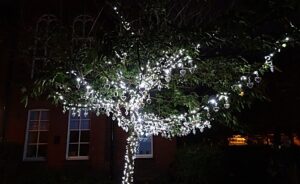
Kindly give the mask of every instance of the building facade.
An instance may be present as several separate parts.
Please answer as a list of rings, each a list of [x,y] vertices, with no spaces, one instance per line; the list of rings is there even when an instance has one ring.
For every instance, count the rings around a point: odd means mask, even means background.
[[[3,15],[1,19],[0,40],[1,60],[0,75],[0,128],[1,132],[0,137],[3,142],[16,145],[20,148],[19,160],[21,165],[29,165],[36,164],[42,167],[61,169],[72,167],[88,167],[120,179],[122,174],[125,150],[125,146],[127,135],[109,118],[105,116],[97,116],[91,112],[78,116],[68,112],[63,113],[63,109],[59,106],[54,106],[50,102],[37,99],[29,100],[27,106],[21,103],[25,86],[31,83],[32,79],[36,77],[36,71],[45,63],[49,52],[48,41],[51,33],[57,24],[63,24],[70,28],[72,33],[70,37],[72,44],[72,49],[75,53],[82,43],[89,46],[93,44],[93,38],[90,33],[99,12],[105,5],[92,1],[37,1],[29,2],[23,0],[19,1],[4,1],[1,5],[3,9]],[[137,178],[152,178],[168,171],[171,166],[175,156],[176,140],[169,140],[159,137],[144,137],[140,142],[136,165],[138,171],[136,175]]]

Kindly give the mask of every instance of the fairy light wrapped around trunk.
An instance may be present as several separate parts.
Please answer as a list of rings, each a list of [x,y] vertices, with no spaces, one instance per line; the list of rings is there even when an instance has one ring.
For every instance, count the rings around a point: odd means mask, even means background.
[[[137,152],[138,144],[138,136],[135,131],[130,131],[127,139],[126,150],[124,158],[125,164],[124,163],[124,168],[122,180],[122,184],[124,184],[133,183],[134,179],[134,169],[135,161],[134,163],[135,156]]]
[[[228,72],[237,72],[227,89],[222,87],[220,91],[216,91],[212,94],[201,96],[196,92],[200,91],[194,85],[209,84],[213,83],[197,77],[195,82],[191,84],[190,80],[194,80],[196,76],[204,72],[208,75],[216,75],[211,71],[206,71],[202,67],[206,65],[199,58],[202,43],[196,40],[179,48],[177,43],[165,42],[163,49],[159,48],[155,44],[150,46],[136,39],[139,34],[127,20],[122,16],[118,7],[113,7],[114,12],[119,18],[122,28],[128,35],[130,42],[123,43],[113,48],[113,56],[97,56],[91,59],[85,49],[79,55],[81,60],[88,60],[94,64],[92,68],[86,71],[78,67],[71,66],[67,71],[57,73],[52,80],[45,79],[46,86],[56,90],[49,95],[63,105],[63,111],[70,111],[73,116],[86,115],[91,111],[95,112],[97,116],[104,114],[112,118],[128,135],[124,159],[125,163],[122,180],[122,184],[132,184],[134,180],[134,164],[140,136],[160,135],[166,138],[171,138],[177,136],[185,136],[211,127],[211,122],[217,114],[229,112],[234,106],[234,99],[240,98],[261,82],[264,73],[269,71],[274,72],[273,57],[287,47],[292,38],[287,36],[275,43],[275,47],[264,58],[264,63],[260,66],[254,67],[244,64],[239,67],[242,71],[232,68]],[[169,107],[178,110],[164,115],[160,109],[161,104],[165,105],[170,103],[167,98],[175,98],[177,94],[184,100],[174,99]],[[185,104],[173,105],[180,102]],[[97,73],[95,75],[89,74],[93,72]],[[250,71],[244,72],[247,68]]]
[[[180,49],[178,53],[174,53],[169,58],[167,55],[160,59],[156,65],[152,69],[148,63],[144,72],[144,70],[135,77],[137,80],[136,85],[129,87],[121,71],[118,73],[115,81],[109,80],[104,84],[103,88],[111,88],[115,90],[115,94],[111,99],[101,95],[99,91],[95,90],[92,85],[87,82],[85,78],[81,78],[76,71],[72,70],[69,72],[73,79],[77,89],[83,91],[77,100],[86,102],[85,103],[75,104],[75,102],[69,103],[68,98],[59,92],[56,93],[57,97],[64,106],[64,110],[72,111],[72,115],[80,115],[83,110],[85,115],[89,111],[96,111],[96,114],[104,113],[118,123],[119,126],[129,134],[126,146],[124,171],[122,179],[122,184],[128,184],[133,183],[134,166],[134,162],[139,136],[160,135],[164,137],[171,138],[177,136],[184,136],[190,133],[196,133],[197,130],[203,131],[205,127],[210,128],[211,126],[210,122],[214,118],[210,116],[211,110],[215,113],[221,110],[228,110],[230,107],[230,99],[233,92],[240,93],[245,87],[252,88],[254,83],[259,84],[262,76],[259,71],[270,69],[273,73],[273,68],[272,59],[276,53],[280,52],[281,49],[286,47],[290,38],[287,37],[280,41],[281,46],[265,57],[265,62],[259,69],[254,71],[247,76],[241,76],[239,81],[232,85],[230,92],[221,92],[215,95],[212,95],[208,101],[200,107],[184,113],[165,117],[143,111],[145,105],[151,103],[151,90],[160,91],[169,87],[169,84],[172,79],[173,70],[179,69],[179,75],[183,77],[183,68],[189,71],[198,67],[193,64],[191,57],[184,54],[184,49]],[[164,80],[169,77],[170,80]],[[164,60],[164,64],[160,63]]]

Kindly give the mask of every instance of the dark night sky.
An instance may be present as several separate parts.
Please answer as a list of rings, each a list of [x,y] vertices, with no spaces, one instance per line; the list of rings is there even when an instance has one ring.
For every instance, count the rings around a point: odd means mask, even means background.
[[[262,128],[267,125],[271,127],[275,130],[281,130],[295,132],[300,132],[300,121],[299,114],[300,110],[299,106],[300,102],[300,50],[299,46],[297,46],[292,48],[288,48],[279,55],[274,60],[275,63],[281,71],[281,72],[278,71],[273,74],[268,74],[266,78],[267,88],[267,96],[271,101],[264,101],[255,103],[251,110],[247,113],[245,113],[245,119],[249,120],[257,125]]]

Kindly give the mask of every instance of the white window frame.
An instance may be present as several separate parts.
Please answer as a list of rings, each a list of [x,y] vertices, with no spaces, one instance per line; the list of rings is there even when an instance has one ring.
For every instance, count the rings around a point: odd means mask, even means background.
[[[68,130],[67,137],[66,154],[66,160],[89,160],[89,156],[69,156],[70,134],[71,131],[70,130],[71,116],[73,116],[71,111],[69,111],[68,122]],[[90,135],[91,133],[91,119],[90,117],[88,118],[83,119],[85,120],[89,120],[90,125],[89,129],[81,129],[81,122],[82,120],[80,116],[80,122],[78,131],[80,132],[79,134],[79,138],[78,145],[79,146],[78,150],[80,150],[80,144],[83,142],[80,142],[80,141],[81,131],[84,131],[89,130]],[[89,146],[89,150],[90,148],[90,139],[89,142],[87,143]],[[76,115],[77,117],[77,114]]]
[[[90,37],[90,33],[92,30],[88,30],[87,27],[88,23],[91,23],[92,27],[90,28],[93,29],[93,27],[95,23],[93,17],[89,15],[80,15],[74,18],[76,19],[73,20],[72,31],[72,52],[75,52],[74,47],[80,45],[80,42],[87,44],[86,46],[89,48],[91,47],[94,40],[94,39],[91,35]],[[82,34],[77,34],[76,29],[76,25],[81,25]]]
[[[151,141],[151,154],[138,154],[138,151],[135,156],[137,158],[153,158],[153,135],[149,136],[149,137]],[[138,144],[138,148],[139,150],[139,146]]]
[[[28,140],[29,132],[30,116],[31,112],[36,111],[38,111],[40,113],[43,111],[51,112],[50,111],[49,109],[30,109],[32,110],[28,110],[27,123],[26,128],[25,139],[23,155],[23,161],[45,161],[46,159],[46,157],[28,157],[26,156],[27,154]],[[37,142],[37,145],[48,145],[48,143],[41,143]],[[50,124],[49,123],[48,130],[41,130],[43,131],[47,131],[49,135],[49,128]],[[39,116],[39,118],[38,122],[40,123],[41,119],[41,116]],[[46,120],[50,123],[50,119]],[[40,132],[39,128],[37,131],[38,132]],[[39,133],[38,135],[38,141],[39,139]]]
[[[55,15],[48,14],[44,14],[46,15],[43,15],[37,20],[35,28],[34,43],[33,57],[31,69],[31,73],[30,76],[32,80],[34,78],[34,74],[36,69],[36,65],[38,62],[42,62],[42,64],[45,64],[48,54],[48,42],[50,38],[50,32],[49,34],[51,23],[57,23],[58,21]],[[42,56],[37,56],[37,53],[38,43],[41,43],[43,46],[43,51],[44,55]],[[40,28],[41,23],[45,23],[46,24],[44,28],[45,28],[46,32],[44,33],[46,34],[40,35],[39,34],[41,27]],[[43,43],[40,41],[44,39],[42,38],[47,38],[45,42]]]

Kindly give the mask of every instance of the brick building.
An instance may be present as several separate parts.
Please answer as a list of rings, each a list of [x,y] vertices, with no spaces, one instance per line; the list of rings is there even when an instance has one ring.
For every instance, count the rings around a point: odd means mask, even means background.
[[[22,149],[21,165],[29,165],[36,162],[43,167],[62,169],[66,167],[80,167],[84,166],[92,168],[108,173],[120,176],[123,168],[123,159],[125,151],[126,134],[105,116],[98,117],[92,113],[78,117],[67,113],[63,113],[61,106],[53,106],[48,101],[30,100],[26,109],[21,102],[23,86],[31,82],[39,65],[43,63],[48,51],[47,44],[43,39],[48,37],[47,32],[51,30],[54,23],[66,25],[72,30],[72,41],[74,49],[80,42],[91,43],[93,39],[86,32],[88,28],[85,24],[91,26],[97,17],[104,26],[110,26],[110,19],[106,17],[109,8],[103,2],[79,0],[56,0],[42,1],[34,0],[30,1],[21,0],[17,1],[1,1],[0,44],[0,129],[0,139],[6,142],[17,145]],[[143,172],[135,174],[141,178],[150,178],[168,171],[174,159],[176,144],[176,140],[169,140],[158,137],[150,137],[140,141],[140,152],[137,156],[136,171],[142,170]],[[101,10],[105,10],[101,19],[97,16]],[[78,23],[83,32],[78,33],[76,29]],[[31,49],[23,49],[31,46]]]

